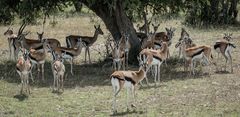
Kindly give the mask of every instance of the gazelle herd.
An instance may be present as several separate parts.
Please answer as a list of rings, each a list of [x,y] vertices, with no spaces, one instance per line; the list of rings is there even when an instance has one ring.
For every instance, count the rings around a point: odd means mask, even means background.
[[[22,85],[21,92],[23,92],[25,87],[28,94],[30,93],[29,82],[28,78],[30,74],[33,81],[32,71],[35,65],[37,65],[38,79],[41,75],[42,80],[44,80],[44,64],[48,53],[51,53],[53,60],[51,63],[52,70],[54,78],[53,89],[58,91],[63,90],[63,85],[64,75],[66,71],[64,63],[64,59],[69,62],[71,66],[70,72],[73,76],[73,59],[80,55],[83,48],[85,48],[85,63],[87,60],[87,55],[90,64],[91,63],[90,52],[89,48],[96,42],[99,34],[102,35],[104,34],[100,26],[94,26],[95,30],[94,35],[91,37],[87,36],[73,35],[66,36],[66,47],[62,46],[58,39],[50,38],[43,38],[44,32],[40,33],[37,32],[38,38],[36,39],[32,39],[26,38],[29,32],[23,34],[23,31],[27,24],[23,23],[19,29],[18,33],[14,34],[10,26],[4,34],[8,38],[9,50],[10,54],[9,58],[18,61],[16,66],[17,72],[20,76]],[[165,28],[167,32],[157,32],[159,25],[152,24],[153,29],[153,33],[146,34],[141,32],[136,33],[141,43],[141,50],[137,58],[140,66],[138,71],[133,71],[129,70],[128,64],[129,52],[131,48],[130,39],[130,34],[127,32],[121,32],[121,38],[114,40],[114,45],[110,45],[112,49],[112,62],[114,72],[110,75],[114,96],[112,108],[113,108],[113,112],[116,112],[116,97],[121,90],[125,87],[127,90],[127,107],[129,107],[129,92],[131,94],[135,103],[135,90],[138,83],[140,83],[145,77],[147,84],[149,84],[147,74],[150,70],[154,75],[155,86],[160,80],[161,73],[160,70],[162,63],[167,61],[170,56],[169,48],[172,44],[172,41],[176,28]],[[194,76],[197,63],[198,61],[202,65],[207,65],[209,70],[211,64],[215,65],[219,72],[219,68],[217,65],[220,52],[226,60],[225,69],[229,61],[230,62],[231,70],[229,71],[233,72],[231,50],[236,47],[231,41],[232,34],[225,34],[223,38],[216,41],[213,47],[206,45],[196,45],[193,40],[185,29],[182,27],[180,38],[174,47],[179,49],[179,57],[182,57],[185,62],[184,66],[184,70],[188,70],[190,67],[189,74]],[[212,48],[218,53],[217,61],[213,61]],[[140,31],[144,30],[141,27]],[[17,55],[23,53],[19,56]]]

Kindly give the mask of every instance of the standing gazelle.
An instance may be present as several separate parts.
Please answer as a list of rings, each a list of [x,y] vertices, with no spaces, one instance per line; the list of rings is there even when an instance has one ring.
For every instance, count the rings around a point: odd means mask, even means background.
[[[153,66],[155,70],[154,75],[155,73],[154,77],[155,75],[154,80],[156,85],[157,80],[159,83],[160,79],[160,67],[162,63],[166,60],[168,55],[167,56],[168,52],[168,44],[165,42],[161,42],[161,49],[157,50],[149,49],[143,49],[140,53],[140,58],[138,58],[140,63],[140,64],[145,63],[146,63],[147,67],[147,72],[151,66]],[[148,83],[148,78],[146,77],[147,85]]]
[[[57,87],[57,91],[59,92],[61,88],[63,92],[64,91],[63,84],[65,69],[65,67],[63,63],[63,59],[62,61],[61,58],[57,58],[59,59],[54,60],[52,64],[53,73],[54,79],[53,87],[53,91],[55,91],[56,89],[55,89],[57,85]]]
[[[210,71],[210,63],[213,63],[215,66],[215,63],[211,60],[213,59],[211,51],[211,48],[210,47],[205,45],[192,47],[188,48],[186,48],[186,43],[187,45],[188,40],[189,39],[185,38],[181,40],[179,40],[178,45],[183,47],[181,48],[185,49],[182,51],[183,56],[186,60],[187,61],[187,65],[190,65],[191,67],[190,75],[192,73],[194,76],[195,74],[195,70],[196,62],[199,61],[205,63],[207,65],[208,65],[209,70],[207,71]]]
[[[31,61],[34,67],[36,63],[37,64],[38,70],[38,78],[40,78],[40,71],[41,73],[42,80],[44,80],[44,67],[45,61],[47,54],[48,51],[50,47],[49,48],[48,41],[46,40],[44,40],[42,46],[43,44],[43,51],[36,50],[34,49],[30,49],[30,53],[29,56]]]
[[[99,34],[103,35],[104,34],[101,28],[100,29],[100,25],[96,27],[94,24],[95,32],[93,36],[94,37],[84,36],[74,35],[70,35],[66,37],[66,43],[68,48],[72,48],[76,47],[77,43],[77,41],[80,37],[81,38],[83,42],[84,42],[86,46],[85,53],[85,64],[86,62],[86,57],[88,52],[89,61],[91,64],[90,54],[89,47],[93,45],[93,43],[95,43],[97,39]]]
[[[25,87],[27,93],[30,94],[29,78],[29,73],[31,72],[31,68],[32,66],[30,61],[28,57],[28,54],[26,49],[24,49],[22,50],[23,54],[22,56],[18,58],[16,66],[17,73],[20,75],[21,83],[22,87],[21,85],[21,90],[20,92],[22,95],[24,87]]]
[[[37,32],[38,38],[40,41],[47,40],[48,40],[49,46],[53,51],[55,48],[56,48],[61,46],[60,42],[56,39],[52,38],[43,38],[43,36],[44,32],[40,33]]]
[[[124,68],[128,69],[128,61],[129,53],[131,46],[131,45],[129,41],[129,37],[130,35],[126,33],[122,33],[122,36],[120,40],[120,49],[123,53],[124,51],[124,59],[125,57],[124,61],[124,65],[127,65],[125,66],[127,67],[124,66]]]
[[[81,51],[84,46],[85,48],[85,43],[83,42],[81,38],[79,38],[77,42],[77,48],[73,48],[59,47],[55,48],[55,50],[53,50],[53,58],[58,57],[56,56],[60,56],[64,59],[65,59],[69,60],[71,67],[71,73],[73,76],[73,62],[74,58],[81,54]]]
[[[124,86],[127,90],[127,111],[129,108],[129,92],[131,92],[132,97],[133,95],[133,100],[135,104],[135,89],[138,83],[143,80],[146,76],[146,65],[144,64],[142,64],[139,69],[138,71],[116,71],[110,76],[111,80],[111,82],[113,89],[113,101],[112,108],[114,113],[118,112],[117,111],[116,108],[116,98],[118,94]],[[135,107],[133,103],[131,106]]]
[[[125,60],[124,51],[121,50],[121,48],[120,41],[116,41],[115,39],[114,44],[114,48],[112,48],[113,52],[112,50],[113,63],[113,67],[115,71],[118,70],[120,70],[121,66],[125,71]]]
[[[10,29],[10,26],[7,30],[7,31],[4,32],[4,34],[8,39],[9,50],[10,54],[9,59],[13,59],[13,57],[16,61],[18,54],[18,53],[20,50],[20,44],[17,40],[17,35],[13,33],[13,29]]]
[[[233,44],[229,42],[231,38],[230,34],[229,37],[227,37],[228,35],[225,34],[224,38],[222,38],[226,40],[219,40],[215,42],[214,48],[217,52],[218,54],[217,63],[220,63],[218,62],[219,58],[219,53],[221,53],[224,57],[226,61],[225,64],[225,72],[226,70],[228,60],[230,61],[231,71],[231,73],[233,73],[232,60],[231,52],[233,48],[235,48],[237,47]],[[217,70],[218,72],[218,68],[217,66]]]

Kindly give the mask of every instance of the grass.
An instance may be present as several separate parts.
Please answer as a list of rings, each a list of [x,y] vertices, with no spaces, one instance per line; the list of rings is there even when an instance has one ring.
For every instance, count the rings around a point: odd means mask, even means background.
[[[95,116],[99,117],[112,116],[140,116],[144,117],[165,116],[188,116],[192,117],[199,116],[209,117],[216,116],[227,116],[235,117],[240,116],[240,82],[239,78],[240,74],[239,52],[240,40],[239,41],[240,33],[237,27],[229,27],[225,29],[196,29],[186,28],[197,44],[205,44],[212,45],[215,40],[222,37],[223,32],[232,32],[234,36],[234,41],[238,48],[233,51],[234,74],[226,72],[224,73],[215,73],[215,68],[211,66],[210,76],[204,74],[207,70],[204,66],[201,71],[199,67],[196,77],[188,76],[188,73],[183,72],[183,67],[181,61],[175,57],[178,54],[173,44],[170,49],[172,58],[168,62],[168,66],[162,65],[161,72],[161,83],[154,87],[153,78],[149,78],[151,83],[150,86],[139,87],[137,91],[137,108],[126,112],[126,99],[125,91],[121,92],[117,99],[118,111],[117,115],[112,115],[111,109],[112,95],[112,89],[109,77],[112,71],[110,66],[105,63],[96,62],[101,58],[97,52],[91,52],[94,63],[89,65],[82,63],[84,52],[75,60],[74,71],[75,75],[71,76],[69,72],[70,65],[66,64],[68,76],[65,80],[65,90],[62,94],[52,93],[52,89],[53,77],[50,68],[50,61],[45,64],[45,75],[46,81],[44,82],[39,79],[35,79],[35,82],[31,82],[31,95],[27,97],[19,95],[20,85],[20,80],[15,70],[15,62],[8,61],[7,41],[3,35],[0,35],[1,56],[0,61],[0,117],[23,116],[53,116],[57,117],[62,116],[78,116],[82,117]],[[71,34],[93,35],[93,23],[90,22],[90,18],[81,16],[65,19],[60,17],[55,28],[47,24],[45,30],[46,37],[53,37],[59,39],[63,46],[65,43],[65,36]],[[180,36],[180,32],[182,27],[181,20],[172,20],[161,23],[159,31],[164,31],[164,27],[173,26],[177,28],[173,43],[174,45]],[[29,26],[25,29],[33,32],[27,37],[36,38],[35,32],[40,30],[40,25],[38,26]],[[105,36],[100,36],[92,48],[101,48],[104,41]],[[101,26],[106,36],[108,30],[102,25]],[[1,26],[0,32],[3,32],[8,28]],[[14,25],[14,31],[17,32],[18,25]],[[135,65],[129,69],[137,69]],[[224,61],[223,59],[220,64],[223,65]],[[36,76],[36,70],[33,75]],[[214,58],[216,56],[214,51]]]

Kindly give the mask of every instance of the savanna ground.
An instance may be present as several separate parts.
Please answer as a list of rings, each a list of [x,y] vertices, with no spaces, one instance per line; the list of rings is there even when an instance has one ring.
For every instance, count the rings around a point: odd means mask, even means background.
[[[215,73],[215,67],[211,66],[210,76],[203,74],[208,71],[204,66],[201,72],[199,67],[197,76],[190,76],[185,72],[183,72],[183,68],[181,60],[177,59],[177,51],[174,46],[180,36],[181,28],[185,26],[181,24],[181,19],[176,20],[163,21],[157,31],[165,31],[165,27],[173,26],[177,29],[175,33],[173,44],[170,48],[172,57],[168,61],[168,65],[163,64],[161,70],[161,83],[155,87],[152,79],[149,87],[145,85],[137,90],[137,108],[126,112],[126,96],[125,90],[121,92],[117,99],[118,108],[118,112],[115,116],[141,116],[145,117],[164,116],[234,116],[240,116],[240,61],[239,57],[240,37],[240,32],[238,27],[231,27],[216,29],[198,29],[186,28],[193,39],[198,45],[205,44],[213,46],[215,40],[223,37],[223,33],[228,32],[233,33],[234,42],[238,48],[233,50],[233,59],[234,73],[225,72]],[[67,77],[65,80],[65,91],[61,94],[52,93],[52,88],[53,76],[50,67],[50,58],[45,66],[45,82],[35,78],[35,83],[31,82],[31,95],[27,97],[19,95],[20,87],[20,80],[15,68],[15,62],[8,61],[8,49],[7,40],[2,33],[8,28],[5,26],[1,26],[0,29],[1,34],[0,39],[1,54],[0,63],[0,116],[41,116],[45,117],[50,116],[79,116],[83,117],[96,116],[111,116],[112,90],[109,77],[112,71],[111,65],[100,61],[102,56],[95,50],[104,50],[104,43],[107,35],[107,31],[102,22],[101,26],[105,34],[99,38],[93,46],[91,53],[94,64],[83,64],[84,50],[81,54],[75,61],[74,71],[75,75],[71,76],[69,73],[70,64],[66,64],[67,68]],[[70,18],[59,18],[57,26],[53,27],[47,22],[46,24],[44,37],[53,37],[59,39],[62,45],[65,46],[65,37],[70,34],[93,35],[94,31],[93,24],[88,16],[78,16]],[[41,25],[36,25],[32,26],[27,26],[25,30],[33,32],[27,36],[33,38],[37,38],[36,31],[41,31]],[[13,25],[15,33],[20,25]],[[131,69],[137,69],[137,66],[131,66]],[[225,63],[222,57],[221,66]],[[214,56],[216,59],[216,52],[213,51]],[[33,75],[36,76],[36,70]],[[229,71],[229,66],[227,70]]]

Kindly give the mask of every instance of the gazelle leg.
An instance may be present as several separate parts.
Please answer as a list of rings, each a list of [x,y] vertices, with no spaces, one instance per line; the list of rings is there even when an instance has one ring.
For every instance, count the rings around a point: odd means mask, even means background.
[[[127,98],[127,102],[126,100],[127,104],[127,111],[129,111],[129,93],[130,87],[128,87],[126,88],[127,92],[126,90]]]
[[[42,73],[41,75],[43,82],[45,78],[44,77],[44,64],[45,63],[41,64],[41,73]]]
[[[228,58],[224,53],[224,57],[226,61],[225,62],[225,66],[224,67],[225,71],[226,71],[228,59]]]
[[[71,74],[74,75],[73,72],[73,58],[70,58],[70,62],[71,70]]]
[[[56,77],[57,77],[55,73],[56,72],[53,72],[54,76],[53,89],[54,92],[56,89],[56,79],[57,81]]]
[[[28,82],[26,82],[28,93],[29,95],[30,93],[30,87],[29,83],[28,74],[26,75],[27,77],[26,81]]]
[[[60,75],[61,79],[61,88],[63,92],[64,90],[64,86],[63,88],[64,82],[63,83],[64,77],[64,75]]]
[[[22,75],[21,76],[21,84],[22,86],[21,87],[20,94],[24,94],[23,93],[24,81]]]
[[[60,80],[58,72],[56,76],[57,76],[57,92],[59,92],[60,86],[59,87]]]
[[[91,63],[90,55],[90,51],[88,46],[87,52],[88,51],[89,63]]]
[[[86,59],[88,48],[87,46],[85,49],[85,62],[86,64]]]
[[[135,86],[132,85],[131,89],[131,93],[133,101],[131,105],[133,107],[137,107],[133,104],[137,104],[136,103],[135,95],[136,97],[135,92]]]
[[[37,64],[37,68],[38,76],[38,80],[40,77],[40,70],[41,72],[40,68],[40,64]]]
[[[219,63],[219,54],[218,52],[217,59],[217,63]],[[216,64],[217,72],[219,71],[219,66],[217,65]]]
[[[154,65],[154,71],[155,73],[154,80],[156,86],[158,74],[158,66]]]
[[[112,109],[115,114],[117,112],[116,107],[116,98],[118,94],[120,91],[120,87],[118,86],[113,86],[113,95],[114,93],[113,100]]]
[[[160,76],[161,78],[160,74],[161,76],[160,71],[161,73],[160,65],[158,65],[158,82],[160,82]]]
[[[233,72],[232,59],[232,57],[229,51],[228,52],[230,63],[231,69],[231,73],[233,73]]]

